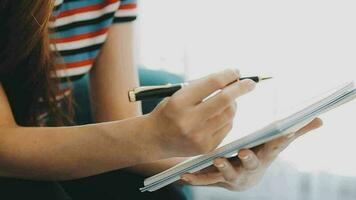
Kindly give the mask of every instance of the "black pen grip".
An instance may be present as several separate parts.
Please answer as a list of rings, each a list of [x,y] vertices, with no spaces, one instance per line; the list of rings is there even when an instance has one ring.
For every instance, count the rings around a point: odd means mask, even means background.
[[[250,77],[243,77],[239,79],[240,81],[243,80],[249,79],[255,81],[253,82],[259,83],[260,82],[260,78],[257,76],[254,76]]]
[[[171,87],[167,88],[154,89],[140,92],[136,93],[136,101],[140,101],[144,100],[155,99],[163,98],[171,96],[176,92],[182,88],[182,85],[172,85]]]

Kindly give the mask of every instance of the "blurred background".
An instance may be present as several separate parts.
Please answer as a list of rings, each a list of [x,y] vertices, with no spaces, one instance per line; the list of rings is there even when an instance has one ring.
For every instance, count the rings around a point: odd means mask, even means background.
[[[153,69],[166,70],[183,76],[189,80],[229,67],[240,69],[242,75],[270,75],[276,79],[258,85],[254,92],[238,100],[239,110],[234,129],[226,139],[225,143],[250,133],[294,109],[303,105],[342,83],[356,79],[356,2],[351,0],[271,0],[267,1],[259,0],[192,0],[141,0],[137,33],[138,41],[138,58],[140,65]],[[356,103],[351,103],[323,116],[325,126],[297,141],[282,154],[280,160],[273,165],[262,183],[254,190],[243,193],[231,193],[224,190],[199,188],[194,189],[195,199],[314,199],[356,199],[356,125]]]

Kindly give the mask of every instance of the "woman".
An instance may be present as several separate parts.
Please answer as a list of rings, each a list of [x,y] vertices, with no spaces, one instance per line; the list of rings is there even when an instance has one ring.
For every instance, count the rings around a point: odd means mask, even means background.
[[[59,184],[50,181],[71,180],[129,167],[132,172],[148,175],[156,173],[173,165],[187,157],[209,152],[217,146],[231,129],[236,110],[235,99],[254,89],[254,83],[248,80],[229,84],[238,79],[239,73],[234,70],[226,70],[192,82],[189,87],[183,89],[170,98],[165,100],[150,114],[141,116],[140,105],[129,103],[126,96],[128,90],[138,85],[133,53],[133,26],[131,22],[135,19],[134,11],[137,5],[131,0],[58,0],[54,2],[46,0],[1,0],[0,5],[1,20],[0,39],[0,168],[2,199],[6,199],[7,192],[14,190],[9,199],[42,199],[67,198]],[[236,190],[244,190],[257,183],[268,166],[282,149],[297,137],[321,125],[321,121],[317,119],[301,130],[284,138],[279,139],[252,150],[242,150],[238,158],[231,160],[220,158],[215,161],[215,166],[195,174],[186,174],[181,183],[193,185],[214,185]],[[97,123],[83,126],[73,126],[70,80],[80,79],[86,73],[90,73],[90,88],[93,114]],[[214,92],[221,89],[220,93],[207,101],[201,101]]]

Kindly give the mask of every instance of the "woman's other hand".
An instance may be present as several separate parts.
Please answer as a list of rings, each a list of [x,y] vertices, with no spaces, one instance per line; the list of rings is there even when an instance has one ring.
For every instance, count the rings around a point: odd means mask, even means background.
[[[304,134],[322,126],[322,122],[320,119],[316,119],[309,124],[295,133],[292,133],[284,137],[280,138],[259,146],[250,150],[250,149],[241,150],[237,156],[229,159],[223,158],[219,158],[214,161],[214,166],[193,174],[187,174],[183,175],[182,179],[184,183],[192,185],[207,186],[216,186],[225,188],[234,191],[244,191],[258,184],[261,180],[266,171],[272,163],[282,151],[296,139]]]

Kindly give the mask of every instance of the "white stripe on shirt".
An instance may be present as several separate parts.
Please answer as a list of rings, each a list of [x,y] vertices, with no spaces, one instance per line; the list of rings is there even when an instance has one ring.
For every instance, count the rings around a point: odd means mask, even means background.
[[[131,9],[129,10],[119,10],[115,13],[115,17],[130,17],[137,16],[137,9]]]
[[[108,13],[117,11],[118,8],[120,4],[120,2],[118,2],[109,5],[101,9],[93,11],[83,12],[85,13],[80,13],[69,16],[56,19],[55,22],[50,24],[50,28],[53,28],[65,25],[76,22],[84,21],[93,19],[98,18]]]
[[[87,66],[73,68],[58,70],[56,70],[56,74],[58,78],[68,77],[73,76],[85,74],[91,69],[92,65],[85,65]]]
[[[53,44],[56,46],[51,45],[51,49],[54,50],[61,51],[70,50],[74,50],[82,48],[104,43],[107,37],[107,34],[103,34],[95,37],[84,39],[77,41],[62,43]]]
[[[54,6],[57,6],[63,3],[63,0],[55,0]]]

